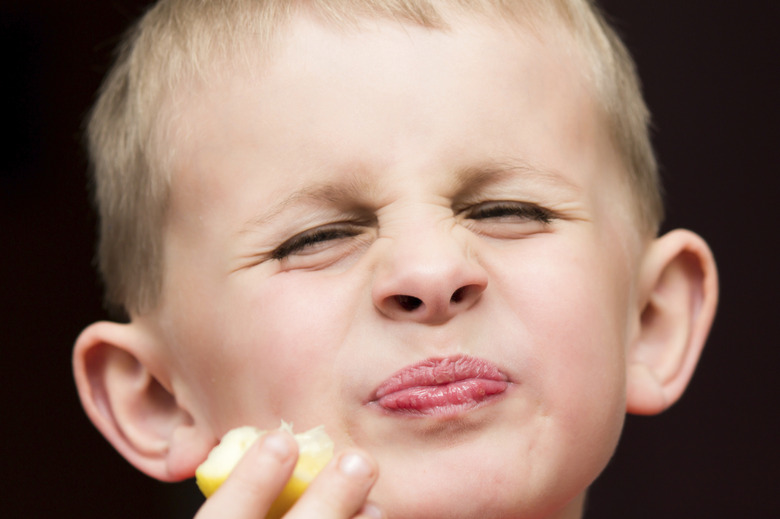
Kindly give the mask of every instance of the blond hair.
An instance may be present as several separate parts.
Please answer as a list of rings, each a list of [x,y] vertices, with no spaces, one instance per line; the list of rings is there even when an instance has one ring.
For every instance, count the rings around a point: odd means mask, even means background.
[[[171,139],[166,138],[172,114],[165,110],[166,102],[184,80],[206,77],[209,66],[248,53],[267,52],[274,37],[297,12],[304,7],[337,24],[354,24],[367,17],[384,17],[433,28],[446,28],[446,14],[457,11],[510,17],[531,27],[553,21],[563,23],[586,59],[585,71],[610,125],[611,135],[627,169],[642,232],[656,232],[662,217],[662,204],[656,163],[648,133],[649,117],[632,59],[620,40],[591,1],[582,0],[161,0],[140,19],[125,37],[115,63],[104,82],[88,122],[88,146],[93,169],[94,194],[100,218],[98,265],[105,284],[107,305],[138,315],[156,307],[163,278],[163,232],[170,186]]]

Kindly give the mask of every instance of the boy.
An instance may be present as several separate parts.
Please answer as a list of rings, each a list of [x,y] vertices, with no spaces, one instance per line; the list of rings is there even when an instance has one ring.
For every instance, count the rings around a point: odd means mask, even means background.
[[[626,50],[586,1],[243,1],[201,2],[176,0],[159,2],[132,33],[100,96],[89,126],[102,226],[100,260],[109,301],[126,311],[128,323],[97,322],[81,333],[74,350],[74,373],[84,408],[97,427],[130,463],[155,478],[171,481],[189,478],[226,430],[245,424],[271,430],[284,418],[301,430],[323,423],[339,453],[291,511],[288,517],[493,518],[580,518],[587,488],[606,465],[617,443],[625,413],[658,414],[679,399],[692,373],[714,316],[717,297],[716,267],[706,243],[690,231],[677,230],[657,238],[661,207],[656,169],[647,134],[647,116]],[[296,447],[285,433],[274,433],[253,448],[221,489],[205,503],[198,517],[262,517],[293,468]]]

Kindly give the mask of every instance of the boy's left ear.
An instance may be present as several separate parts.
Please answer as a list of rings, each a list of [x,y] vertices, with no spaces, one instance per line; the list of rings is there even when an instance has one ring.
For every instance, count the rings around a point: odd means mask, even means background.
[[[718,285],[717,272],[713,256],[706,242],[696,234],[686,230],[675,230],[656,239],[649,245],[640,268],[639,279],[638,328],[627,354],[627,412],[636,414],[647,415],[660,413],[677,401],[684,391],[693,374],[714,318],[718,297]]]

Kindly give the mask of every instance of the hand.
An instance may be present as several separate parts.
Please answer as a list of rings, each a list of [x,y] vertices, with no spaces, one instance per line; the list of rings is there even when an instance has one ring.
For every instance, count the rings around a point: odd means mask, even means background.
[[[196,515],[196,519],[263,519],[275,499],[281,492],[292,473],[297,459],[297,444],[290,434],[283,431],[274,431],[266,435],[250,448],[225,482],[205,503]],[[315,479],[290,511],[285,515],[285,519],[319,518],[324,519],[379,519],[383,516],[377,507],[367,502],[367,496],[377,477],[377,467],[367,454],[355,449],[348,449],[338,454]]]

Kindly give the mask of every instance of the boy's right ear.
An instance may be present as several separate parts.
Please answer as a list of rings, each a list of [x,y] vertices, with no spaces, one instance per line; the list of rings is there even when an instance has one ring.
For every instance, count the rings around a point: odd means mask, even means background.
[[[182,406],[172,387],[170,367],[160,352],[164,351],[152,335],[139,325],[108,322],[98,322],[86,328],[79,336],[74,347],[73,362],[74,375],[79,397],[88,417],[109,442],[133,465],[146,474],[163,481],[179,481],[193,476],[196,466],[204,460],[215,441],[209,430],[193,419],[192,411]]]

